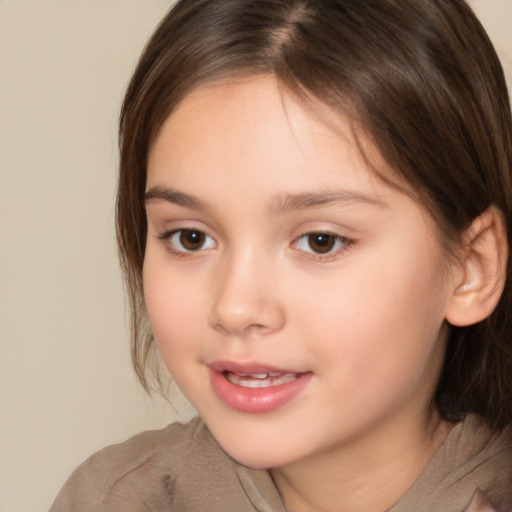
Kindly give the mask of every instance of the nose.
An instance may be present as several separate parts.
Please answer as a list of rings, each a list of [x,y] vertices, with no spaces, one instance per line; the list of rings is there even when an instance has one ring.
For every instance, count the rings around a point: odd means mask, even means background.
[[[230,335],[245,336],[252,333],[266,334],[280,330],[285,322],[285,313],[284,306],[278,295],[276,276],[269,265],[258,259],[257,255],[248,251],[243,255],[226,260],[215,277],[215,289],[209,317],[210,325],[216,330],[224,334]]]

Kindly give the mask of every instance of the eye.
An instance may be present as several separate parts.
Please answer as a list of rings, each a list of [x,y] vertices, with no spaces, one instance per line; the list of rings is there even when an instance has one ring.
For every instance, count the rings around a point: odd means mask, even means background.
[[[297,249],[309,253],[317,255],[324,255],[336,252],[337,251],[350,244],[349,240],[341,236],[326,232],[310,232],[312,233],[307,233],[301,236],[296,243]]]
[[[167,241],[167,244],[171,250],[180,253],[184,253],[195,252],[207,249],[214,248],[216,245],[215,241],[203,231],[191,229],[180,229],[165,234],[159,237],[160,238]]]

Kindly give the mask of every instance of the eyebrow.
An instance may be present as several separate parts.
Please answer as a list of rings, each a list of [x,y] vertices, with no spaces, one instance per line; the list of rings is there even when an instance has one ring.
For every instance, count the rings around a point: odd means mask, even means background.
[[[390,207],[383,201],[375,197],[357,192],[347,191],[336,192],[328,191],[322,192],[291,194],[279,197],[272,201],[270,207],[271,212],[298,210],[313,208],[320,208],[326,206],[362,203],[382,208]]]
[[[161,200],[184,207],[197,210],[206,210],[207,206],[204,202],[197,198],[188,194],[176,190],[171,188],[166,188],[158,186],[149,188],[145,193],[145,203],[149,203],[157,200]]]
[[[357,192],[349,191],[334,192],[330,191],[326,192],[310,192],[295,194],[288,194],[272,199],[269,204],[269,212],[274,213],[286,211],[301,210],[334,205],[354,204],[361,203],[383,208],[389,207],[385,202],[375,197]],[[209,209],[207,204],[196,197],[174,189],[158,186],[154,186],[147,190],[145,194],[145,202],[150,203],[156,200],[160,200],[188,208],[203,211]]]

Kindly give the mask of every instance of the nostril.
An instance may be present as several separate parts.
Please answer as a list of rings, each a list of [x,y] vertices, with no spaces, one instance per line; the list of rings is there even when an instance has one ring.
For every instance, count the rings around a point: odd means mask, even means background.
[[[228,330],[222,325],[218,323],[212,326],[217,331],[224,335],[226,335],[230,334]]]
[[[220,323],[218,323],[213,326],[215,330],[223,334],[227,335],[231,334],[244,335],[248,335],[252,333],[262,333],[270,329],[264,325],[260,324],[251,324],[242,326],[238,328],[232,326],[228,327]]]
[[[240,263],[231,265],[218,273],[212,289],[212,299],[208,316],[209,323],[217,332],[228,335],[246,336],[252,334],[261,334],[274,331],[280,328],[284,320],[284,315],[280,298],[275,290],[269,293],[270,283],[263,283],[262,279],[254,279],[262,272],[257,272],[252,260],[245,264]]]

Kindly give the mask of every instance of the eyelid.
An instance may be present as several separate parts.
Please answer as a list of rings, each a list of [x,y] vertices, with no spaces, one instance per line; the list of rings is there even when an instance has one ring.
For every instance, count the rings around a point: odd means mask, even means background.
[[[321,262],[326,262],[334,260],[338,258],[349,249],[351,249],[355,242],[354,240],[328,229],[311,229],[296,237],[291,244],[292,248],[301,253],[305,258]],[[315,234],[319,234],[332,236],[341,245],[336,248],[325,253],[321,253],[302,249],[299,246],[299,242],[307,237]]]
[[[193,227],[187,227],[184,226],[169,230],[156,235],[156,238],[161,241],[169,252],[174,255],[182,257],[198,255],[217,246],[217,243],[213,237],[208,234],[204,230]],[[179,240],[173,241],[173,238],[180,233],[187,232],[192,232],[201,233],[205,238],[206,243],[208,243],[207,247],[202,246],[196,249],[188,249],[184,247]],[[181,243],[182,248],[177,247],[175,246]]]

